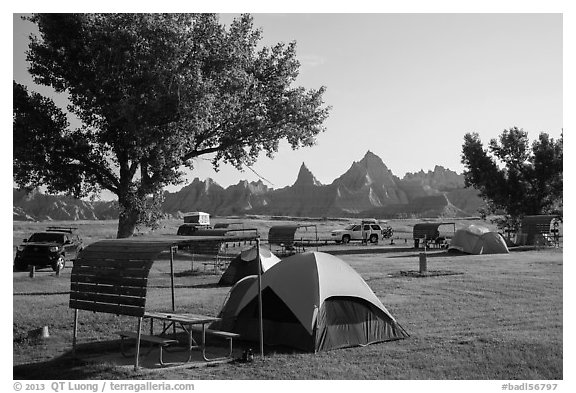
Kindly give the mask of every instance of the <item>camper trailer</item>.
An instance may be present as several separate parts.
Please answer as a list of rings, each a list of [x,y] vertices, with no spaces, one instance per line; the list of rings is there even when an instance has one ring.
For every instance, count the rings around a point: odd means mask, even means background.
[[[177,235],[182,236],[191,236],[195,234],[198,230],[211,229],[210,222],[210,217],[208,213],[200,212],[190,212],[183,214],[184,224],[178,228]]]
[[[184,221],[184,223],[189,224],[195,224],[201,227],[205,228],[210,226],[210,216],[208,213],[200,212],[190,212],[188,213],[184,213],[183,217]]]

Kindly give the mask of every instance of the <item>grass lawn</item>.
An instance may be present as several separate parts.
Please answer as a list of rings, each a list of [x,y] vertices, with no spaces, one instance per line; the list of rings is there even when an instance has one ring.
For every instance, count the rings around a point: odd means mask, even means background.
[[[410,334],[408,339],[392,342],[312,354],[267,347],[265,359],[247,363],[236,362],[200,368],[165,369],[151,373],[117,366],[112,362],[73,362],[69,356],[72,340],[73,311],[68,308],[69,268],[58,278],[50,271],[40,271],[33,280],[25,273],[13,273],[13,375],[15,379],[297,379],[526,379],[551,380],[563,378],[562,301],[563,249],[544,249],[499,255],[454,256],[440,250],[428,254],[428,270],[434,274],[423,278],[409,272],[418,270],[418,254],[412,251],[342,255],[338,255],[357,270],[391,313]],[[176,311],[217,315],[230,288],[214,286],[220,276],[215,274],[180,275],[176,279]],[[80,343],[95,343],[94,350],[111,343],[115,351],[118,339],[114,332],[133,322],[133,318],[83,312],[79,329]],[[170,300],[166,260],[153,264],[147,309],[168,308]],[[49,326],[50,338],[39,341],[28,338],[29,330]],[[176,272],[191,268],[187,261],[178,261]],[[257,343],[238,342],[240,348],[257,348]],[[15,225],[15,240],[20,235]]]

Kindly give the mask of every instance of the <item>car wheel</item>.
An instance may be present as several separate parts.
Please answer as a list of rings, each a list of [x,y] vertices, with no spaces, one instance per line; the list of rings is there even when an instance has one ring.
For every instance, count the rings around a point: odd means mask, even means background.
[[[52,266],[52,269],[55,271],[60,271],[64,269],[65,268],[65,264],[66,262],[63,256],[60,256],[57,260]]]
[[[344,235],[342,238],[342,243],[346,244],[350,242],[350,236],[348,235]]]
[[[374,243],[378,243],[378,236],[374,234],[372,234],[369,239],[370,239],[370,242],[376,244]]]

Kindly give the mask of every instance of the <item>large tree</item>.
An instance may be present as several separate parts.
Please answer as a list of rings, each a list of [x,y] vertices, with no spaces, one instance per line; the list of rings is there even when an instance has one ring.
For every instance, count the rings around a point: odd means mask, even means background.
[[[490,212],[503,212],[515,222],[523,216],[556,212],[562,208],[563,198],[563,135],[556,141],[546,133],[540,133],[539,137],[531,144],[525,131],[515,127],[503,131],[499,138],[490,140],[487,150],[485,149],[477,133],[467,133],[464,138],[461,160],[464,165],[465,185],[475,187],[488,204]]]
[[[36,14],[29,19],[38,25],[40,37],[33,37],[27,53],[31,73],[36,83],[50,86],[60,93],[66,93],[70,103],[67,110],[80,120],[81,126],[71,130],[62,112],[50,101],[14,82],[14,179],[21,188],[29,189],[43,184],[50,193],[63,193],[83,197],[106,189],[117,195],[120,209],[118,237],[131,236],[137,224],[148,219],[165,185],[181,183],[185,166],[192,169],[194,157],[212,153],[214,167],[223,162],[239,167],[253,164],[261,152],[272,158],[281,140],[287,140],[293,149],[313,145],[318,134],[324,130],[323,123],[330,109],[323,104],[324,87],[309,90],[293,86],[299,70],[294,43],[260,47],[261,29],[254,29],[251,15],[244,15],[234,20],[228,28],[220,24],[217,14]]]

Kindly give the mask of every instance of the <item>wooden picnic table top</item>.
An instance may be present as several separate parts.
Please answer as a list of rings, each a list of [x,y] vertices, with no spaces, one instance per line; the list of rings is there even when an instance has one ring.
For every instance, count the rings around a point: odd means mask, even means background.
[[[147,312],[144,314],[144,318],[149,318],[158,319],[177,322],[181,323],[192,324],[204,324],[212,322],[222,320],[218,317],[207,316],[198,314],[184,313],[177,313],[155,312]]]

